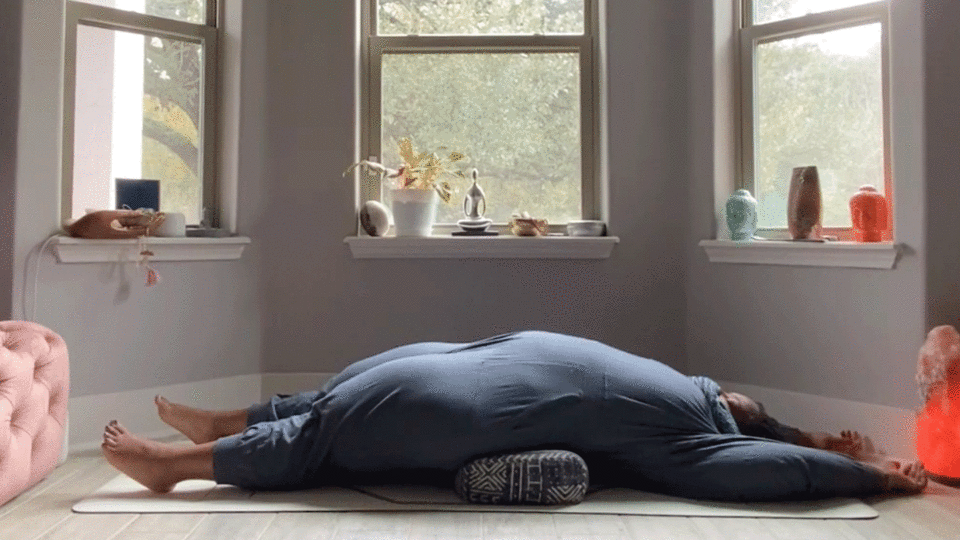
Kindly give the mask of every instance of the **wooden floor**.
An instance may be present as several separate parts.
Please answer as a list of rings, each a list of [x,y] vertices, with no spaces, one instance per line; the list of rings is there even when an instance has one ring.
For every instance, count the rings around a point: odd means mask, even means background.
[[[133,539],[138,540],[281,540],[347,540],[438,539],[449,540],[597,540],[716,539],[720,540],[779,539],[815,540],[820,539],[909,540],[960,539],[960,491],[935,484],[921,497],[874,499],[867,501],[882,514],[875,520],[806,520],[650,517],[642,516],[485,513],[420,513],[142,514],[75,514],[70,510],[74,502],[103,485],[117,474],[102,458],[88,455],[71,458],[39,485],[0,508],[0,540],[64,539],[69,540]]]

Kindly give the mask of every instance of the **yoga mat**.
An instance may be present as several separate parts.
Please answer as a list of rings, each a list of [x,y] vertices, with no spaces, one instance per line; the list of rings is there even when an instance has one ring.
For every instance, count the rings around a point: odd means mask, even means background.
[[[627,489],[605,489],[591,492],[582,503],[568,506],[508,506],[468,504],[460,500],[452,490],[422,486],[327,487],[321,489],[285,492],[253,492],[200,480],[182,482],[169,494],[154,494],[122,474],[75,504],[73,510],[79,513],[206,513],[229,512],[340,512],[374,511],[522,512],[717,517],[840,519],[869,519],[879,516],[876,511],[858,499],[833,499],[818,501],[779,503],[732,503],[689,500]]]

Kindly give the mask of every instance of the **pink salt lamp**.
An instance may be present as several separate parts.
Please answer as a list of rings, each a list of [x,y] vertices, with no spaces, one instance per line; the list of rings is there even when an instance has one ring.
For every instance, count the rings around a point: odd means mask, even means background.
[[[849,202],[854,235],[854,239],[859,242],[879,242],[883,240],[883,233],[890,229],[888,206],[886,198],[872,185],[863,185],[857,193],[852,196]]]
[[[917,454],[926,469],[938,480],[950,480],[946,483],[955,484],[960,477],[960,334],[953,326],[938,326],[929,332],[927,339],[919,351],[916,380],[925,403],[917,418],[917,435],[916,444]]]

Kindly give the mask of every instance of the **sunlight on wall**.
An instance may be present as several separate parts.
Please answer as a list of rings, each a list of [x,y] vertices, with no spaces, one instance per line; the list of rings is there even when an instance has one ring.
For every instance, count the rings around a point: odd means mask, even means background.
[[[113,91],[113,116],[112,167],[110,180],[118,178],[140,178],[142,174],[144,61],[144,39],[142,35],[119,32],[115,35],[114,86]],[[116,8],[142,12],[145,7],[145,0],[117,0]],[[109,189],[110,197],[109,208],[115,207],[115,189]],[[112,181],[108,181],[108,185],[112,185]]]

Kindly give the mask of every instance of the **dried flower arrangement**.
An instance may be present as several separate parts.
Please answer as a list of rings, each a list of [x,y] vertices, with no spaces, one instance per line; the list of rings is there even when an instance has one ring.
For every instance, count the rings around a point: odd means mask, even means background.
[[[400,156],[404,163],[399,169],[390,169],[380,163],[367,160],[363,160],[352,165],[344,172],[344,177],[360,166],[369,171],[377,171],[381,176],[381,181],[385,177],[394,181],[395,187],[402,189],[434,189],[443,201],[449,203],[453,192],[452,186],[441,178],[451,176],[466,179],[464,172],[456,168],[456,164],[462,162],[467,158],[461,152],[453,151],[442,157],[435,153],[424,152],[418,153],[414,150],[412,142],[409,138],[405,137],[398,140],[398,148]],[[440,147],[440,151],[446,153],[447,147]]]

